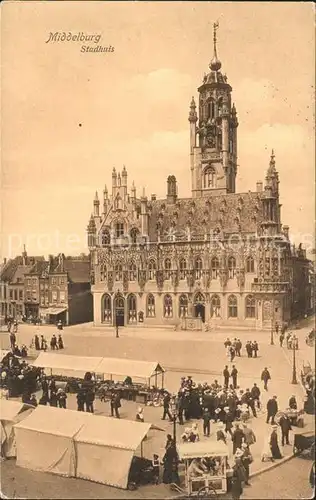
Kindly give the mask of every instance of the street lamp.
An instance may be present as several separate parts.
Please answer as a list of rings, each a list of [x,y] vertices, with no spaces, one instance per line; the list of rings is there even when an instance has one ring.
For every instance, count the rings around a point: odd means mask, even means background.
[[[295,356],[296,351],[298,348],[298,340],[296,336],[294,335],[293,334],[291,347],[293,352],[293,363],[292,380],[292,384],[296,385],[297,384],[298,384],[297,380],[296,367],[296,354]]]
[[[172,413],[173,425],[173,437],[174,443],[176,446],[176,429],[177,411],[177,404],[175,398],[175,396],[173,396],[170,403],[170,408]]]

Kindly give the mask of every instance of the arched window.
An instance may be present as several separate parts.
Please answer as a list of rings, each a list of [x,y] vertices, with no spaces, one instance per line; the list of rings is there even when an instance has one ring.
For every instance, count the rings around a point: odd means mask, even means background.
[[[211,269],[212,279],[217,279],[219,275],[219,261],[217,257],[213,257],[211,261]]]
[[[229,257],[228,262],[228,277],[231,279],[235,277],[236,271],[236,259],[233,257]]]
[[[179,316],[180,318],[185,317],[188,315],[188,299],[187,295],[180,295],[179,300]]]
[[[111,241],[110,234],[109,230],[107,229],[106,229],[102,231],[101,236],[101,242],[102,246],[109,245]]]
[[[256,299],[252,296],[251,295],[246,297],[246,318],[255,318],[256,316]]]
[[[106,281],[107,277],[107,269],[106,265],[101,265],[100,268],[100,281]]]
[[[211,318],[218,318],[220,317],[221,307],[220,297],[217,295],[213,295],[211,299]]]
[[[194,298],[194,304],[199,304],[199,303],[203,304],[205,303],[205,299],[204,295],[200,292],[196,293],[196,294]]]
[[[102,322],[107,323],[111,323],[112,321],[112,309],[111,296],[108,294],[104,294],[102,298],[101,311],[102,309]]]
[[[130,232],[131,243],[134,244],[136,244],[138,239],[138,235],[139,233],[137,229],[136,228],[132,228]]]
[[[150,260],[149,262],[148,269],[148,279],[151,280],[155,280],[156,278],[156,264],[154,260]]]
[[[136,297],[134,294],[130,294],[128,297],[127,301],[128,311],[127,310],[128,318],[128,323],[136,323],[137,321],[137,304]]]
[[[238,310],[237,301],[237,297],[233,295],[230,295],[228,298],[228,317],[231,318],[237,318],[238,316]]]
[[[254,261],[253,257],[249,256],[246,260],[246,272],[249,273],[253,273],[255,272],[254,265]]]
[[[195,269],[195,275],[196,279],[201,279],[202,275],[202,266],[203,268],[202,260],[199,256],[195,261],[194,267]]]
[[[155,299],[153,295],[151,294],[150,293],[147,297],[147,317],[155,317]]]
[[[208,167],[204,172],[204,188],[211,188],[215,187],[215,183],[216,179],[215,169],[212,167]]]
[[[115,234],[116,238],[120,238],[124,233],[124,224],[121,222],[119,222],[115,224]]]
[[[123,277],[123,268],[121,264],[119,263],[115,265],[115,281],[122,281]]]
[[[164,264],[165,274],[165,278],[166,280],[170,279],[171,275],[171,260],[168,258],[166,258]]]
[[[165,318],[170,318],[174,315],[173,314],[172,297],[169,295],[165,295],[164,297],[164,301],[163,314]]]
[[[186,279],[187,273],[187,261],[185,259],[181,259],[179,263],[180,273],[180,280]]]
[[[129,281],[136,281],[137,279],[137,268],[134,262],[130,262],[129,265]]]
[[[123,201],[121,197],[119,195],[116,199],[116,209],[121,210],[123,209]]]

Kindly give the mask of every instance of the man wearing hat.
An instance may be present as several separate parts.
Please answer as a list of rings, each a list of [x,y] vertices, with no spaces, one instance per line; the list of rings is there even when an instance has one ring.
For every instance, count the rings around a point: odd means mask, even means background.
[[[248,447],[256,442],[256,437],[253,430],[252,429],[248,427],[246,423],[243,424],[244,442]]]
[[[267,403],[267,416],[266,423],[269,423],[270,417],[271,419],[271,424],[274,425],[275,423],[274,418],[278,411],[277,396],[273,396],[273,398],[270,398]]]
[[[244,433],[243,432],[240,428],[238,423],[236,423],[234,432],[232,434],[233,450],[233,454],[235,455],[237,448],[241,449],[242,442],[244,437]]]
[[[228,387],[230,374],[228,369],[228,365],[226,365],[223,371],[224,381],[224,387],[226,388]]]
[[[241,460],[243,465],[245,469],[246,474],[246,478],[245,485],[250,485],[249,481],[250,473],[250,465],[253,461],[253,458],[249,448],[246,443],[243,443],[242,446],[242,455]]]

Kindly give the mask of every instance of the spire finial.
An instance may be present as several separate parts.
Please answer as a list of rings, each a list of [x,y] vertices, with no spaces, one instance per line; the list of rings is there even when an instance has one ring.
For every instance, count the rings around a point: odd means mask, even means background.
[[[217,20],[214,24],[213,22],[213,52],[214,50],[213,58],[209,66],[212,71],[218,71],[221,67],[221,63],[217,55],[217,30],[219,27],[219,23]]]

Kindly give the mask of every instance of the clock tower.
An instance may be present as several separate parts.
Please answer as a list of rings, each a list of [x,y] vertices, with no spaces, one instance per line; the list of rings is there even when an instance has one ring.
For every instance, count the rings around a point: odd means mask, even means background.
[[[206,196],[231,193],[235,193],[235,182],[237,170],[237,131],[238,123],[236,110],[231,98],[232,88],[227,81],[226,75],[221,72],[222,65],[217,54],[217,36],[218,22],[213,25],[214,31],[214,54],[209,66],[210,72],[204,75],[202,84],[198,89],[199,94],[198,113],[194,98],[192,98],[189,115],[190,129],[190,152],[192,197],[196,198]]]

